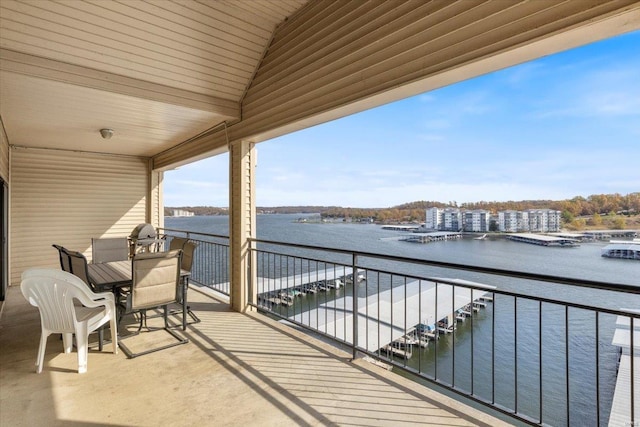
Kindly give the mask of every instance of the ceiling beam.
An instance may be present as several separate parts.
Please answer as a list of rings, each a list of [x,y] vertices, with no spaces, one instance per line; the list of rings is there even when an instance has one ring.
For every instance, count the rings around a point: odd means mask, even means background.
[[[222,116],[227,120],[234,120],[240,118],[240,109],[238,104],[232,101],[159,84],[58,61],[42,57],[0,48],[0,71],[17,73],[94,89],[184,107],[210,112]]]

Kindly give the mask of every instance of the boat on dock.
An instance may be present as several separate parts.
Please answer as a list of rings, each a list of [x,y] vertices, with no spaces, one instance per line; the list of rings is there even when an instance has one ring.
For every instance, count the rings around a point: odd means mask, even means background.
[[[353,282],[353,274],[348,274],[342,278],[346,284],[352,284]],[[356,276],[356,281],[357,283],[361,283],[365,281],[366,279],[365,275],[362,273],[358,273]]]

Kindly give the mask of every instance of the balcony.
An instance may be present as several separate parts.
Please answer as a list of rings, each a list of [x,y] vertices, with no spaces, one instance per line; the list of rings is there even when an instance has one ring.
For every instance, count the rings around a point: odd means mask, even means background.
[[[0,340],[1,393],[0,406],[0,425],[335,425],[507,425],[479,411],[361,359],[351,362],[351,354],[257,313],[243,314],[231,311],[227,302],[204,291],[189,292],[190,305],[202,322],[188,326],[184,333],[191,343],[133,359],[127,359],[123,352],[113,355],[107,345],[101,353],[95,345],[90,349],[87,374],[77,374],[76,353],[64,354],[58,336],[50,336],[43,372],[39,375],[33,372],[40,330],[38,312],[24,300],[18,287],[11,287],[8,293],[2,317]]]
[[[192,273],[193,290],[189,295],[189,304],[203,322],[191,324],[185,333],[192,343],[131,361],[106,351],[90,355],[90,374],[102,373],[114,389],[105,393],[112,397],[136,382],[160,389],[171,383],[170,394],[184,406],[189,400],[202,401],[201,389],[214,389],[222,396],[248,396],[243,414],[234,414],[238,401],[216,400],[214,415],[207,404],[182,417],[194,416],[186,424],[210,419],[233,424],[273,418],[296,424],[348,424],[355,422],[362,425],[401,421],[431,424],[425,417],[454,417],[461,422],[497,424],[498,419],[484,420],[487,415],[533,425],[582,424],[588,417],[598,425],[615,425],[616,420],[634,420],[640,409],[639,347],[640,313],[620,308],[637,306],[639,290],[634,286],[514,272],[384,255],[253,239],[250,265],[249,298],[254,311],[243,314],[231,310],[227,301],[229,253],[228,237],[194,232],[164,229],[167,239],[177,235],[198,242]],[[6,308],[4,345],[17,350],[3,357],[3,384],[33,384],[34,389],[48,388],[52,406],[61,390],[77,389],[77,382],[90,377],[74,375],[75,357],[62,354],[51,342],[44,375],[31,374],[38,334],[37,312],[28,306],[15,287]],[[83,402],[73,406],[92,408],[89,414],[110,414],[127,402],[95,407],[90,398],[72,397]],[[409,272],[413,265],[448,273],[446,278],[417,276]],[[166,404],[156,411],[146,411],[130,423],[145,424],[144,416],[164,414],[171,420],[172,405]],[[528,283],[536,292],[514,291],[498,284],[506,277],[511,282]],[[12,408],[16,393],[4,391],[2,407]],[[102,378],[85,387],[101,388]],[[61,417],[50,411],[42,416]],[[470,275],[483,282],[468,281]],[[398,406],[398,398],[408,401]],[[32,389],[23,388],[27,397]]]

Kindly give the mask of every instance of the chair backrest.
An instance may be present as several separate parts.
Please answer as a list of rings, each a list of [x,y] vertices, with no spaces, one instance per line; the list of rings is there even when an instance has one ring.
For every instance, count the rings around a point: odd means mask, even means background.
[[[76,312],[74,305],[74,299],[84,300],[83,296],[90,292],[86,285],[77,277],[70,273],[53,269],[36,268],[25,270],[22,276],[21,289],[22,293],[31,305],[38,307],[40,312],[42,327],[51,332],[58,333],[75,332]]]
[[[183,250],[181,268],[182,269],[191,272],[193,262],[195,249],[197,248],[197,244],[188,240],[183,246]]]
[[[129,256],[129,243],[127,237],[118,237],[114,238],[92,238],[92,263],[102,263],[107,262],[128,260]]]
[[[177,237],[172,237],[170,242],[169,245],[169,251],[181,249],[183,249],[185,244],[189,241],[187,238]]]
[[[66,272],[71,272],[70,262],[68,254],[65,252],[67,251],[63,246],[55,244],[51,245],[58,250],[59,254],[59,259],[61,267],[62,270]]]
[[[157,307],[163,305],[176,301],[177,290],[180,282],[180,270],[182,251],[180,250],[166,252],[146,253],[136,254],[132,261],[132,288],[130,298],[130,309],[135,310]]]
[[[70,267],[70,273],[80,278],[89,288],[94,289],[89,279],[88,270],[87,260],[85,256],[80,252],[70,251],[65,249],[64,251],[67,255],[69,259]]]

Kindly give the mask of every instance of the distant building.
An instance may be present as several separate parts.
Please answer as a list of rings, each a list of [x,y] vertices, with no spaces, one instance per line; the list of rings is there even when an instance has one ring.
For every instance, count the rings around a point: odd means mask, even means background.
[[[561,219],[561,212],[559,211],[548,209],[533,209],[528,211],[529,217],[529,227],[531,232],[555,232],[560,231]]]
[[[462,214],[459,208],[445,208],[442,213],[442,217],[441,230],[446,231],[458,231],[462,230],[463,226],[462,219]]]
[[[498,230],[504,232],[534,232],[543,233],[560,231],[561,227],[561,212],[549,209],[530,209],[532,210],[522,211],[507,210],[498,212]]]
[[[424,229],[443,231],[460,231],[464,229],[465,214],[460,209],[451,207],[443,208],[432,207],[426,210],[426,219]],[[490,213],[487,211],[474,211],[469,213],[469,227],[482,229],[481,231],[489,231]],[[475,212],[475,217],[472,213]]]
[[[488,232],[490,225],[491,213],[486,210],[474,210],[472,211],[465,211],[463,215],[463,230],[470,232]]]
[[[175,217],[187,217],[194,216],[194,212],[189,211],[181,209],[172,209],[172,216]]]
[[[528,212],[524,211],[507,210],[498,212],[498,230],[502,232],[525,232],[529,231],[529,216]]]
[[[426,217],[425,228],[433,230],[439,230],[442,223],[441,208],[433,207],[426,209]]]
[[[536,232],[540,233],[559,232],[561,228],[561,211],[549,209],[534,209],[523,211],[507,210],[498,212],[497,216],[486,210],[461,211],[460,209],[451,207],[442,209],[434,207],[426,209],[426,220],[424,228],[432,230],[447,231],[486,232],[491,231],[491,220],[496,221],[498,231],[511,233],[520,232]]]

